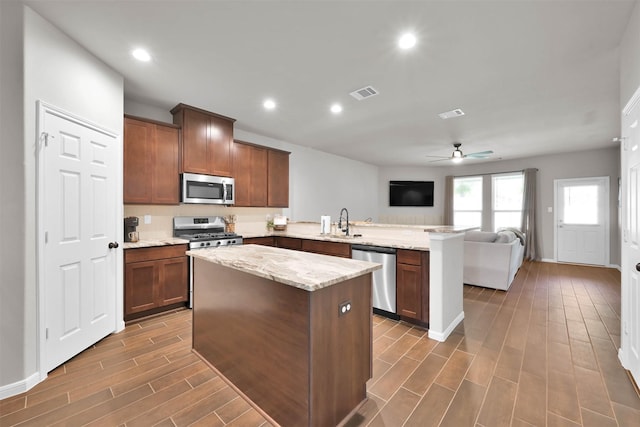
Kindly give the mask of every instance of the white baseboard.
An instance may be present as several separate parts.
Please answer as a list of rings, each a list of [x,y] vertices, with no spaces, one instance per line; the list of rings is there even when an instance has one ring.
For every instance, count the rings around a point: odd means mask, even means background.
[[[41,381],[40,374],[37,372],[27,378],[23,380],[10,384],[0,387],[0,400],[17,395],[23,393],[27,391],[36,385]]]
[[[437,341],[444,342],[453,331],[458,324],[464,319],[464,310],[448,325],[448,327],[442,332],[435,331],[431,329],[428,330],[428,337]]]
[[[574,265],[581,265],[595,267],[613,268],[619,270],[617,271],[621,271],[621,266],[614,264],[600,265],[580,264],[571,264]],[[554,259],[551,259],[543,258],[539,261],[543,262],[552,263],[558,263],[558,261]]]
[[[543,258],[539,261],[543,262],[552,263],[556,263],[558,262],[554,259],[551,259]]]

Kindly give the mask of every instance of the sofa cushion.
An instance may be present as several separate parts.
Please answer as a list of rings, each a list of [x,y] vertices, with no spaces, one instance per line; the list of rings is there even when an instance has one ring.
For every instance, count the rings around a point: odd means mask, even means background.
[[[525,246],[525,235],[520,229],[516,228],[512,228],[506,227],[508,228],[502,228],[498,230],[498,232],[503,231],[511,231],[519,238],[521,245]]]
[[[498,231],[498,236],[494,243],[510,243],[515,240],[516,240],[517,237],[514,232],[510,231]]]
[[[469,241],[481,242],[485,242],[489,243],[493,242],[498,238],[498,234],[493,232],[473,231],[466,231],[464,240]]]

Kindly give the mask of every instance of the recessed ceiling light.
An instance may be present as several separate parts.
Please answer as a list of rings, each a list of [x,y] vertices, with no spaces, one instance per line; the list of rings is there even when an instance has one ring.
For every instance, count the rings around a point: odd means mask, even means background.
[[[444,120],[452,118],[461,116],[465,114],[460,108],[438,114],[440,118]]]
[[[335,114],[337,114],[341,113],[343,109],[341,105],[336,103],[330,107],[331,112]]]
[[[147,62],[151,60],[151,55],[146,50],[141,48],[138,48],[132,51],[132,53],[133,57],[140,61],[145,62]]]
[[[398,42],[398,46],[402,49],[409,49],[415,46],[415,45],[417,41],[415,35],[411,33],[405,33],[399,38]]]
[[[273,99],[268,99],[263,102],[263,107],[268,110],[272,110],[275,109],[276,105],[275,101],[271,100]]]

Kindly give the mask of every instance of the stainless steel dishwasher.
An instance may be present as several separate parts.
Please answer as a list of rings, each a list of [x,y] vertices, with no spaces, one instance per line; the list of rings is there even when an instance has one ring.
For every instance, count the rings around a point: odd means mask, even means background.
[[[382,264],[382,268],[373,272],[372,277],[373,312],[396,319],[400,317],[396,313],[396,249],[392,248],[363,245],[352,245],[352,259],[367,261]]]

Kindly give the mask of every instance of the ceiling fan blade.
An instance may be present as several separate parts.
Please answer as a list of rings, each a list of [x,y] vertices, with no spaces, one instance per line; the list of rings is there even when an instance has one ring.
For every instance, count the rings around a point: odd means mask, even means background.
[[[444,157],[434,160],[430,160],[426,162],[428,163],[439,162],[446,161],[450,160],[450,157]],[[426,156],[429,157],[439,157],[437,156]]]
[[[467,158],[476,158],[480,159],[489,157],[493,152],[492,150],[488,150],[486,151],[478,152],[465,155],[464,157]]]
[[[435,158],[443,160],[449,159],[452,157],[448,156],[437,156],[429,155],[425,155],[425,157],[428,157]]]

